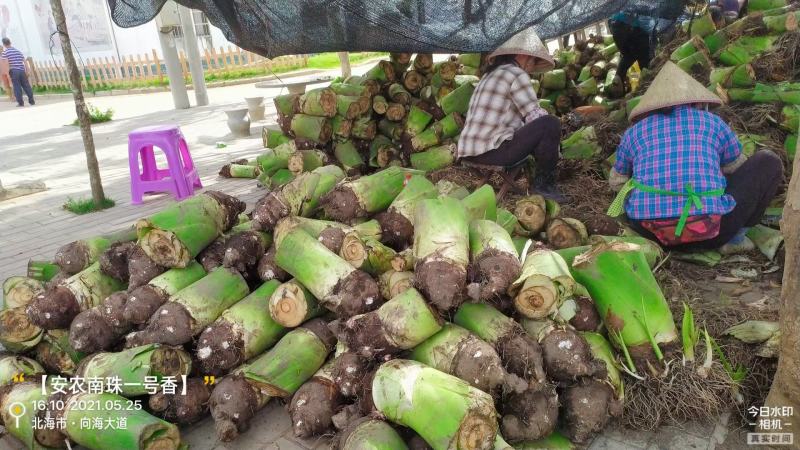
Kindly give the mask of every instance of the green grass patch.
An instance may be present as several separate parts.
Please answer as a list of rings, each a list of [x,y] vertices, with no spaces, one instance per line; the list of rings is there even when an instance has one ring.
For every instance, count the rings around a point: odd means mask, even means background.
[[[80,215],[102,210],[115,206],[115,201],[109,198],[104,198],[100,206],[98,207],[91,198],[74,199],[69,196],[67,200],[62,206],[62,208],[75,214]]]
[[[327,69],[338,68],[340,65],[340,61],[337,53],[319,53],[308,58],[308,68],[317,69]],[[388,53],[378,52],[360,52],[358,53],[349,53],[349,59],[351,64],[356,64],[374,58],[388,56]]]
[[[107,122],[112,120],[114,112],[112,108],[109,108],[104,111],[98,108],[91,104],[86,104],[89,111],[90,119],[92,124]],[[75,119],[71,125],[78,126],[79,124],[78,119]]]
[[[265,67],[256,67],[236,69],[232,69],[217,73],[204,73],[205,82],[226,81],[253,78],[290,72],[303,69],[334,69],[340,67],[340,61],[337,53],[331,52],[329,53],[321,53],[310,56],[306,66],[299,64],[275,68],[269,70]],[[169,82],[166,75],[161,79],[143,80],[120,83],[104,83],[91,86],[84,86],[84,91],[93,94],[99,91],[120,90],[159,87],[169,87]],[[382,52],[359,52],[349,54],[350,63],[354,65],[375,58],[388,57],[388,53]],[[70,94],[72,89],[62,87],[34,87],[34,92],[41,94]],[[185,79],[187,85],[191,85],[191,76]]]

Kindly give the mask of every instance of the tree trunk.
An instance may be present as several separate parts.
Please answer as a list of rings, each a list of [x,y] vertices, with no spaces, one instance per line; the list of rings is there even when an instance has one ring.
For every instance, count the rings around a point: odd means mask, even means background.
[[[60,37],[64,59],[69,73],[69,77],[85,151],[93,201],[99,210],[105,197],[99,170],[91,128],[91,122],[89,112],[85,103],[81,83],[81,76],[72,52],[71,45],[61,0],[50,0],[52,11]]]
[[[781,296],[780,317],[781,338],[778,368],[770,391],[765,403],[768,407],[791,407],[793,414],[789,417],[780,417],[783,423],[796,424],[800,417],[800,349],[800,302],[796,301],[800,293],[800,158],[795,158],[793,173],[788,189],[781,229],[784,234],[786,252]],[[794,439],[794,448],[800,448],[800,440]],[[761,417],[758,419],[774,419],[778,417]],[[789,428],[794,430],[796,425]]]
[[[338,54],[340,61],[342,78],[346,78],[351,76],[351,68],[349,60],[349,56],[348,52],[338,52]]]

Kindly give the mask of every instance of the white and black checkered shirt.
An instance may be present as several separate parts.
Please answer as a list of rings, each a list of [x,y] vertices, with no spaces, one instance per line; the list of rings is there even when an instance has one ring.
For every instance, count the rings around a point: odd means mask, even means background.
[[[529,75],[515,64],[505,64],[498,67],[482,78],[478,84],[471,99],[464,128],[458,140],[458,157],[476,156],[497,148],[506,140],[510,139],[518,129],[527,123],[548,114],[539,104],[536,94],[533,89]]]

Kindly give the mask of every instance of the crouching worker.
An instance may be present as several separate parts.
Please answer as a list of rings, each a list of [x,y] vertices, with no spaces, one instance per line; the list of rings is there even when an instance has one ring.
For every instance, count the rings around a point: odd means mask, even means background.
[[[530,74],[554,68],[554,60],[536,33],[530,28],[515,35],[489,55],[483,77],[476,87],[470,102],[466,121],[458,141],[458,156],[467,162],[491,166],[512,167],[525,161],[532,154],[536,163],[536,173],[532,188],[544,195],[554,197],[560,196],[555,184],[560,145],[560,119],[547,113],[540,105],[531,83]]]
[[[753,243],[744,235],[748,228],[757,224],[783,180],[782,162],[778,156],[768,151],[759,151],[748,159],[741,153],[741,147],[735,134],[721,118],[707,111],[707,106],[721,104],[720,99],[674,64],[667,62],[631,113],[631,122],[636,122],[625,133],[617,150],[616,161],[609,178],[610,185],[620,192],[609,209],[609,215],[614,216],[626,212],[632,228],[643,236],[658,241],[666,248],[681,251],[701,251],[719,248],[722,253],[728,254],[753,249]]]

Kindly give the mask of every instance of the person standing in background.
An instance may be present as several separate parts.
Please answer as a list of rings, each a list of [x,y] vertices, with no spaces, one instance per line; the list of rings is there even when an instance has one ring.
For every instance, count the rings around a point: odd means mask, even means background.
[[[9,66],[9,72],[15,96],[19,107],[24,107],[23,96],[23,91],[28,96],[29,104],[34,105],[35,103],[31,86],[28,80],[24,63],[24,57],[22,53],[11,45],[11,40],[4,36],[2,42],[5,49],[2,54],[3,58],[7,59]]]
[[[2,82],[2,86],[7,95],[9,100],[13,100],[12,86],[11,82],[10,73],[10,69],[8,59],[0,56],[0,81]]]
[[[628,86],[627,73],[630,67],[637,61],[641,69],[649,67],[650,62],[654,55],[656,41],[655,36],[655,20],[650,17],[641,15],[629,10],[623,10],[612,16],[608,21],[609,29],[621,54],[621,60],[616,72],[626,87]]]

